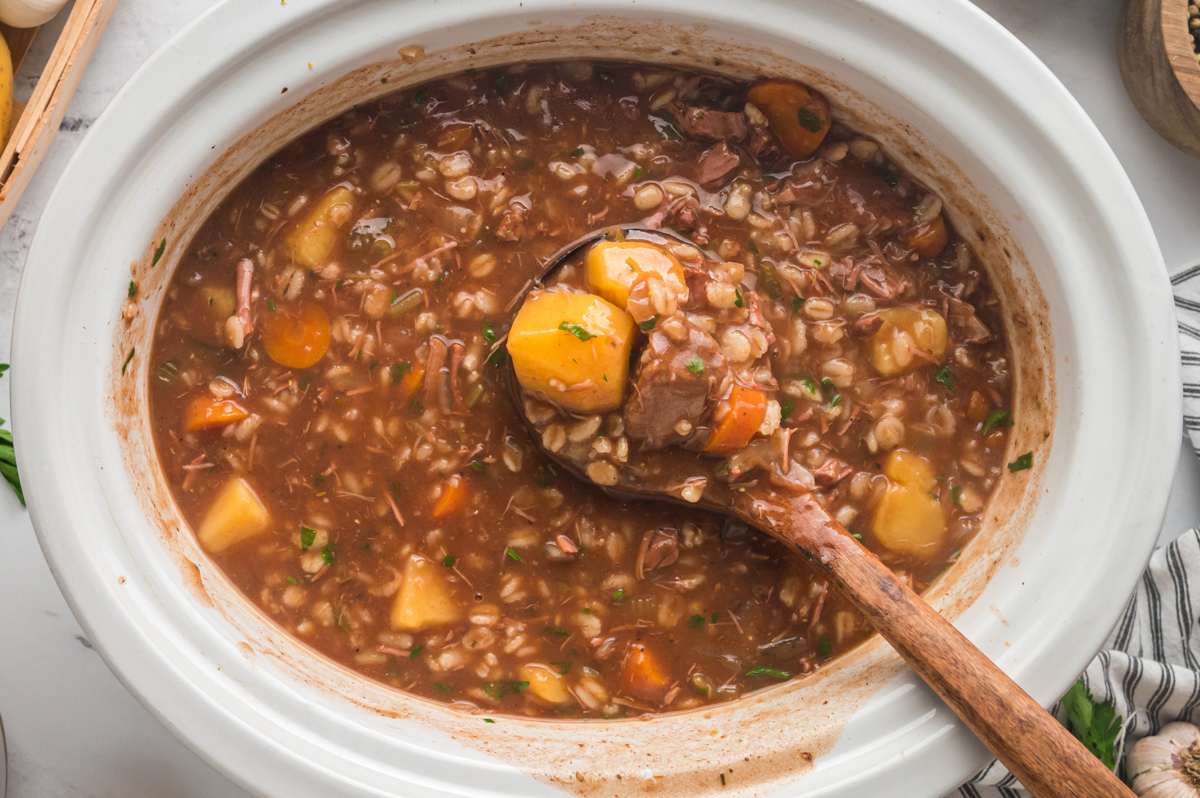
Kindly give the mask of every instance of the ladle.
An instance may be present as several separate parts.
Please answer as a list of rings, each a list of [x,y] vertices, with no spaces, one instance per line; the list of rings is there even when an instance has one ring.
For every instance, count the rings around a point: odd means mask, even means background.
[[[716,499],[707,492],[695,505],[733,517],[777,539],[812,562],[851,600],[881,635],[1036,798],[1132,798],[1133,793],[1050,714],[828,514],[809,494],[791,495],[775,489],[765,479]],[[519,307],[530,290],[588,245],[619,230],[627,237],[663,241],[668,238],[691,243],[666,231],[641,229],[635,226],[616,226],[597,230],[557,251],[546,263],[538,279],[531,281],[509,306],[510,311]],[[554,463],[585,482],[590,481],[575,463],[542,447],[541,436],[526,417],[520,389],[509,357],[506,366],[509,395],[537,445]],[[631,484],[602,487],[609,494],[623,500],[663,501],[688,504],[666,491]]]

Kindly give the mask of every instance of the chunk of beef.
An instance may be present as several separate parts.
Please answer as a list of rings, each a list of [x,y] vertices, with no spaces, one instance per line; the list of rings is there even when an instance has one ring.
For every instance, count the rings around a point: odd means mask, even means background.
[[[701,155],[697,163],[695,181],[705,188],[712,188],[723,184],[737,169],[740,164],[740,157],[730,149],[726,141],[722,141]]]
[[[746,138],[748,130],[743,112],[726,112],[675,102],[667,107],[668,112],[681,131],[691,137],[714,140],[729,140],[740,141]]]
[[[821,466],[812,472],[816,484],[821,486],[828,487],[836,484],[853,473],[853,468],[840,459],[830,456]]]
[[[650,333],[648,342],[641,358],[632,393],[625,406],[626,431],[630,438],[645,442],[648,447],[659,448],[684,437],[676,429],[680,421],[688,421],[694,428],[706,416],[728,371],[727,363],[714,338],[689,324],[687,339],[676,342],[657,329]]]
[[[513,242],[521,240],[524,236],[526,231],[525,216],[525,209],[518,205],[511,205],[504,213],[495,231],[496,238],[502,241]]]
[[[992,335],[985,325],[978,319],[974,307],[968,303],[953,297],[948,297],[949,322],[951,329],[958,331],[966,341],[977,344],[987,343],[991,339]]]
[[[750,154],[755,158],[760,160],[768,156],[777,154],[780,150],[777,138],[766,127],[752,127],[749,132],[749,140],[746,146]]]
[[[647,531],[641,540],[638,557],[635,566],[635,572],[638,579],[644,579],[647,571],[668,567],[679,559],[679,544],[677,530],[669,528],[660,528]]]

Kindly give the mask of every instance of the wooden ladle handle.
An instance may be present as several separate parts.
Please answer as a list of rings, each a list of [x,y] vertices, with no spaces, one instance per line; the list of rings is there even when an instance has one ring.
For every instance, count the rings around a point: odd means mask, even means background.
[[[736,514],[800,551],[826,573],[867,617],[870,623],[1036,798],[1133,798],[1133,794],[1107,767],[966,638],[839,525],[807,495],[782,507],[775,501],[758,501],[749,498]]]

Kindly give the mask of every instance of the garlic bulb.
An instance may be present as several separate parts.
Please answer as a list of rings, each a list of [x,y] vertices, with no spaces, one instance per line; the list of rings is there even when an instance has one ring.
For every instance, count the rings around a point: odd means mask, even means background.
[[[1132,780],[1132,791],[1144,798],[1200,798],[1200,729],[1190,723],[1172,722],[1163,727],[1158,735],[1141,739],[1130,750],[1126,759],[1127,774]]]
[[[0,0],[0,22],[16,28],[29,28],[39,26],[47,22],[57,14],[66,4],[66,0]]]

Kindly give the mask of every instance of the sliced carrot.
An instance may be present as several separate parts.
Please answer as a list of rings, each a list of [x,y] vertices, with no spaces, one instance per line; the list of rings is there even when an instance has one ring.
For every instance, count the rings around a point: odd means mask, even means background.
[[[438,520],[446,518],[458,512],[464,505],[467,493],[465,480],[458,474],[452,476],[444,483],[442,492],[432,510],[429,517],[433,520]]]
[[[931,258],[941,253],[946,247],[948,240],[946,227],[943,217],[939,216],[931,222],[921,224],[909,229],[907,233],[907,243],[920,257]]]
[[[767,396],[763,391],[747,388],[735,383],[728,399],[722,403],[730,409],[721,419],[704,447],[705,452],[732,452],[744,448],[761,426],[765,417],[767,408]]]
[[[797,156],[806,157],[814,152],[829,132],[831,119],[829,102],[820,93],[797,82],[780,79],[771,79],[758,84],[751,88],[747,94],[748,100],[761,110],[768,120],[771,130],[776,134],[787,149]]]
[[[297,307],[287,307],[281,306],[265,315],[262,322],[263,341],[268,354],[274,361],[286,367],[303,369],[315,365],[324,355],[328,348],[330,339],[330,321],[327,313],[319,304],[305,303]]]
[[[416,395],[421,386],[426,369],[423,364],[414,364],[411,368],[406,371],[398,384],[398,394],[400,399],[406,400]]]
[[[249,412],[233,400],[215,398],[211,394],[205,393],[194,398],[187,406],[184,416],[184,426],[186,431],[191,432],[223,426],[242,420],[248,416]]]
[[[670,678],[655,655],[642,643],[631,643],[622,664],[621,679],[622,691],[627,693],[641,700],[657,704],[662,701],[670,685]]]

